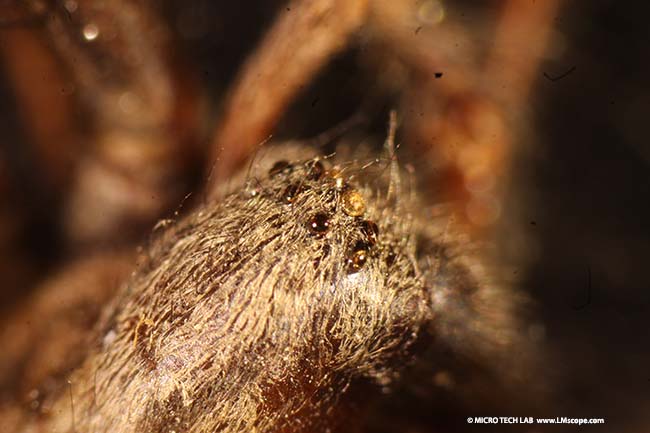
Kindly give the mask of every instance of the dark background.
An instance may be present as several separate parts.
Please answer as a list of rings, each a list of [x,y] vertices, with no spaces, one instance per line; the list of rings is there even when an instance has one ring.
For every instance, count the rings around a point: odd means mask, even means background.
[[[650,256],[650,144],[645,120],[650,112],[650,93],[646,78],[649,72],[647,27],[642,18],[643,14],[629,3],[598,1],[594,2],[568,2],[556,24],[567,36],[568,49],[559,64],[545,65],[549,70],[576,69],[557,82],[540,79],[538,86],[539,115],[536,129],[542,138],[544,157],[530,169],[529,184],[539,197],[531,218],[537,224],[532,228],[541,245],[540,259],[531,270],[529,285],[541,308],[547,328],[547,337],[556,360],[562,367],[560,374],[563,399],[557,406],[577,416],[606,418],[606,426],[592,431],[646,431],[650,426],[647,410],[650,403],[650,321],[650,276],[647,263]]]

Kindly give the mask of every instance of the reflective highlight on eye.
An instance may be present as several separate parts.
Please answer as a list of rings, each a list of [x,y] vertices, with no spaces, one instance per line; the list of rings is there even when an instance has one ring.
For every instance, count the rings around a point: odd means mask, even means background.
[[[300,193],[300,189],[299,185],[295,184],[289,184],[285,189],[283,193],[283,199],[285,203],[290,204],[295,200],[296,196]]]
[[[330,216],[325,213],[315,213],[309,221],[308,226],[310,230],[314,233],[319,234],[324,234],[329,230],[330,226]]]
[[[357,242],[354,247],[347,259],[347,263],[348,273],[356,273],[365,265],[366,261],[367,263],[369,246],[363,242]]]

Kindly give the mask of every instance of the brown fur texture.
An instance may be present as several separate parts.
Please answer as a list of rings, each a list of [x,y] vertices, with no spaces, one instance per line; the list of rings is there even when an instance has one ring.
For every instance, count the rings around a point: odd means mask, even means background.
[[[394,162],[339,160],[335,157],[288,161],[269,167],[268,163],[255,163],[244,185],[220,201],[206,204],[178,223],[158,230],[142,264],[100,320],[86,358],[57,392],[47,397],[40,410],[23,417],[11,431],[38,432],[293,432],[351,430],[354,423],[339,410],[357,384],[367,382],[389,388],[416,351],[414,343],[427,336],[494,368],[517,364],[528,349],[518,331],[517,298],[498,284],[477,259],[477,247],[461,235],[448,216],[425,205]]]
[[[113,299],[123,282],[132,270],[135,255],[130,250],[89,256],[72,260],[34,289],[33,295],[12,309],[11,313],[0,322],[0,432],[16,432],[15,419],[20,419],[24,413],[35,413],[48,410],[45,399],[60,390],[69,374],[87,356],[88,348],[94,337],[90,332],[108,302]]]

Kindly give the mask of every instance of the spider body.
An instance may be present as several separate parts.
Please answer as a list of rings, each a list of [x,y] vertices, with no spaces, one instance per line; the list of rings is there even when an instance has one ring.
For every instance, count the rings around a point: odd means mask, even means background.
[[[130,277],[96,326],[87,356],[42,406],[48,411],[26,418],[26,431],[138,432],[261,431],[311,431],[339,427],[349,430],[353,423],[331,416],[345,411],[356,386],[390,387],[414,355],[413,342],[434,336],[453,347],[461,341],[477,350],[509,347],[515,342],[514,317],[509,310],[507,296],[496,305],[499,310],[485,309],[484,303],[507,292],[490,284],[481,265],[471,261],[447,217],[434,218],[415,192],[405,193],[395,162],[389,171],[355,161],[308,159],[250,174],[247,182],[220,201],[208,203],[156,236],[137,271]],[[314,175],[314,168],[326,164],[332,168]]]

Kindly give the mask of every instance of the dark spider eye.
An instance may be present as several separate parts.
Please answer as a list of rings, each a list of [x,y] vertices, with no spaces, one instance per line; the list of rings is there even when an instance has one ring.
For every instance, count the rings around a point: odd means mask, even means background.
[[[373,246],[377,243],[379,231],[377,224],[376,225],[373,221],[365,220],[360,223],[360,227],[364,234],[366,238],[369,245]]]
[[[308,172],[307,177],[310,180],[319,180],[325,172],[325,168],[321,161],[314,161],[311,165]]]
[[[364,242],[359,241],[355,245],[347,259],[347,265],[349,273],[356,273],[364,266],[367,261],[368,257],[368,253],[370,246]]]
[[[294,200],[296,196],[300,193],[300,189],[299,185],[295,184],[290,184],[290,185],[286,187],[283,193],[283,199],[287,204],[291,204]]]
[[[388,253],[385,259],[385,262],[388,267],[391,267],[394,263],[396,259],[396,255],[394,251],[391,249]]]
[[[360,193],[352,189],[350,189],[343,193],[342,198],[342,208],[345,213],[350,216],[358,216],[362,215],[365,211],[366,206],[363,198]]]
[[[313,215],[309,221],[308,224],[309,229],[314,233],[319,234],[324,234],[329,230],[330,226],[330,216],[325,213],[318,213]]]
[[[278,161],[273,165],[269,171],[269,176],[273,177],[274,176],[275,176],[283,171],[291,169],[292,166],[290,165],[288,161],[284,160],[279,160],[281,161]]]

